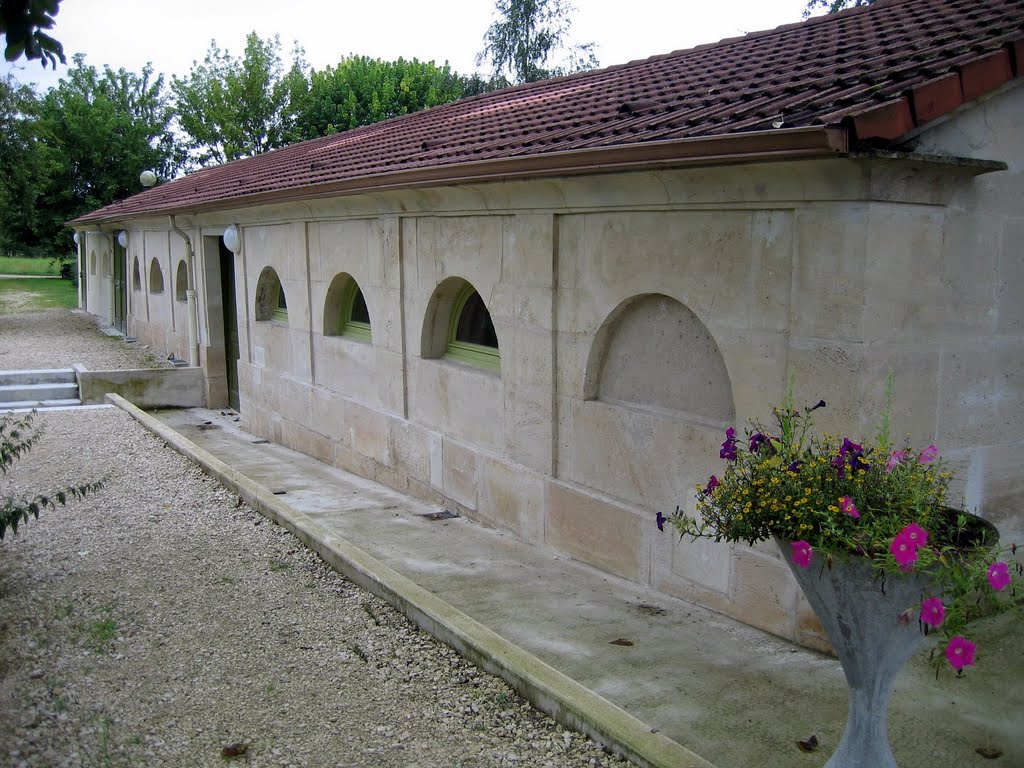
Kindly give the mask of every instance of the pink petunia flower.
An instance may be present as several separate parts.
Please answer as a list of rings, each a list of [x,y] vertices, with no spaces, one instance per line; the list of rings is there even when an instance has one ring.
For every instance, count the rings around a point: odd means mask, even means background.
[[[915,549],[923,546],[927,543],[928,537],[928,533],[916,523],[911,523],[903,528],[899,533],[897,537],[902,537],[906,539],[912,544]]]
[[[921,464],[929,463],[935,460],[938,454],[937,448],[935,444],[931,444],[921,452],[918,458],[918,463]]]
[[[950,639],[947,645],[945,653],[947,659],[952,667],[959,673],[965,666],[969,666],[974,664],[976,645],[962,636],[958,635]]]
[[[844,496],[839,499],[841,508],[843,512],[854,518],[859,518],[860,514],[851,496]]]
[[[801,540],[792,543],[792,548],[793,552],[792,557],[794,563],[801,567],[806,569],[810,565],[812,554],[812,547],[807,541]]]
[[[934,597],[923,601],[921,605],[920,621],[925,624],[935,627],[939,626],[943,623],[945,615],[945,608],[940,598]]]
[[[918,558],[917,549],[912,540],[906,536],[902,532],[895,537],[890,545],[890,550],[899,566],[905,569],[909,569]]]
[[[890,455],[885,466],[885,473],[891,473],[895,467],[902,464],[908,458],[908,452],[905,450],[894,450]]]
[[[993,590],[997,591],[1001,591],[1007,587],[1010,583],[1011,579],[1009,572],[1008,564],[1002,561],[993,563],[988,569],[987,574],[988,581]]]

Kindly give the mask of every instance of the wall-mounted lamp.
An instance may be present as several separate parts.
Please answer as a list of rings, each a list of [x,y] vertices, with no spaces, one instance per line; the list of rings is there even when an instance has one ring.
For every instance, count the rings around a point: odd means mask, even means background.
[[[76,246],[80,245],[81,240],[80,237],[80,233],[76,231],[73,235],[73,240]]]
[[[236,225],[230,225],[224,230],[223,239],[226,247],[235,254],[239,253],[241,249],[241,242],[239,230]]]
[[[143,186],[148,188],[156,185],[158,179],[156,174],[151,170],[144,170],[139,177],[140,182]]]
[[[127,248],[127,232],[122,230],[117,235],[117,241],[119,245],[123,248]]]

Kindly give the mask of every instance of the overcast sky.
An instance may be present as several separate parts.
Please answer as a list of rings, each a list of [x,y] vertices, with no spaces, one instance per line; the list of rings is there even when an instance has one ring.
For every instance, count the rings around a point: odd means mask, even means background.
[[[85,52],[87,64],[139,72],[148,61],[163,74],[186,76],[195,60],[202,61],[212,39],[235,56],[243,54],[246,34],[254,30],[264,39],[278,33],[286,58],[296,40],[305,50],[308,63],[319,70],[351,53],[389,60],[405,57],[448,64],[461,75],[476,71],[475,58],[486,30],[493,19],[494,0],[361,0],[356,2],[341,0],[63,0],[52,34],[63,43],[69,62],[73,53]],[[800,21],[807,0],[573,0],[573,42],[593,42],[602,67]],[[66,68],[43,69],[38,61],[0,62],[0,77],[10,71],[23,83],[35,83],[40,91],[54,84]]]

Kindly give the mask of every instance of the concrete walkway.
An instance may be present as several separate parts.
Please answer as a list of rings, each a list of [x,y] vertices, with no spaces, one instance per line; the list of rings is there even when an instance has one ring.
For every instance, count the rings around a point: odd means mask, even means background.
[[[242,431],[233,416],[205,409],[163,411],[150,416],[113,395],[111,400],[204,467],[263,514],[283,524],[349,578],[389,601],[413,620],[486,669],[503,677],[531,701],[563,722],[588,733],[640,765],[689,768],[782,768],[822,766],[840,738],[846,715],[845,683],[837,661],[795,646],[705,610],[512,538],[463,518],[437,519],[438,509]],[[980,645],[979,665],[959,680],[945,667],[937,680],[924,655],[912,661],[901,676],[890,707],[890,739],[901,767],[1024,766],[1024,646],[1020,614],[1005,614],[971,632]],[[975,751],[986,746],[1002,751],[1002,758],[990,763]],[[820,748],[805,754],[796,743],[815,734]]]

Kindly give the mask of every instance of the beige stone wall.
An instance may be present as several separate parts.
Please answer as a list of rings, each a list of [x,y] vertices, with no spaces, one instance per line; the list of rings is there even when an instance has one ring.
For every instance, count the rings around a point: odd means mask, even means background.
[[[967,506],[999,521],[1009,538],[1020,533],[1020,476],[1021,353],[1024,223],[1011,202],[1021,198],[1021,146],[984,140],[984,125],[1017,125],[1022,97],[1004,94],[938,128],[921,147],[1011,162],[1011,171],[980,176],[964,165],[893,158],[854,158],[515,182],[385,193],[190,217],[180,225],[210,237],[232,221],[242,231],[243,247],[235,262],[241,348],[239,373],[243,420],[256,433],[621,575],[694,600],[804,643],[821,646],[820,628],[771,544],[753,547],[684,542],[655,528],[654,512],[693,507],[694,487],[719,467],[718,448],[725,427],[768,416],[793,373],[799,401],[829,401],[818,422],[823,429],[873,431],[888,369],[896,371],[894,429],[934,442],[961,468]],[[491,313],[500,346],[500,373],[456,362],[442,356],[454,296],[467,281],[477,289]],[[371,318],[371,342],[331,334],[339,286],[349,279],[359,284]],[[205,355],[215,362],[223,330],[212,330],[211,288],[217,281],[213,249],[197,263]],[[268,267],[279,276],[288,300],[288,321],[256,320],[257,283]],[[171,322],[149,302],[149,328]],[[223,382],[223,367],[210,362],[209,381]]]

